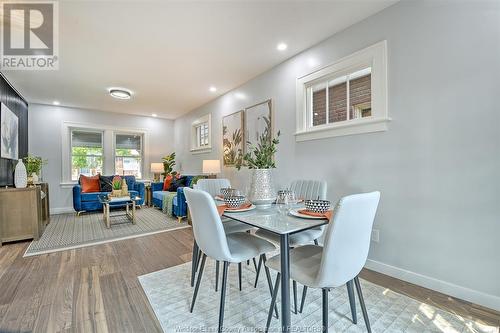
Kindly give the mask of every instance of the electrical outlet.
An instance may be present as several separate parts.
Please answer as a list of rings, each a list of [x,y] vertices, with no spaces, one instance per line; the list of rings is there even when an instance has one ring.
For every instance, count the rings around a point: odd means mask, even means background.
[[[372,229],[371,238],[372,241],[378,243],[379,241],[379,230],[377,229]]]

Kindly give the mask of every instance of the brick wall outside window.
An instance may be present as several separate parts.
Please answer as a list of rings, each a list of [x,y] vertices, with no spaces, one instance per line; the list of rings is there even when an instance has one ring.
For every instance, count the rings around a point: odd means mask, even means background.
[[[346,108],[347,98],[347,86],[345,82],[329,87],[328,96],[329,112],[328,119],[329,123],[347,120]],[[350,81],[349,93],[350,95],[350,119],[353,118],[352,106],[371,102],[371,74],[351,80]],[[326,123],[326,89],[323,89],[313,92],[312,105],[313,103],[313,126],[321,125]]]

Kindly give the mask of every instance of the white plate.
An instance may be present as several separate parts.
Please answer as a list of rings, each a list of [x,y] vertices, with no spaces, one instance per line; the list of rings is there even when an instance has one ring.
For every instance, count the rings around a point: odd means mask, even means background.
[[[217,195],[214,197],[214,200],[222,202],[224,202],[224,199],[221,197]]]
[[[308,219],[325,219],[327,218],[321,217],[313,216],[300,213],[299,210],[303,209],[304,208],[301,208],[297,209],[291,209],[289,213],[294,216],[301,218]]]
[[[252,210],[256,208],[256,206],[252,204],[250,207],[241,209],[227,209],[223,212],[226,213],[233,213],[244,212]]]

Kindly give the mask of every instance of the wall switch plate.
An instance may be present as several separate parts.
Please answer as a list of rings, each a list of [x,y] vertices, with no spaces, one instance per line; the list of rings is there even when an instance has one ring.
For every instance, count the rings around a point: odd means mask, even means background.
[[[379,240],[379,230],[377,229],[372,229],[371,238],[371,239],[373,242],[377,242],[378,244]]]

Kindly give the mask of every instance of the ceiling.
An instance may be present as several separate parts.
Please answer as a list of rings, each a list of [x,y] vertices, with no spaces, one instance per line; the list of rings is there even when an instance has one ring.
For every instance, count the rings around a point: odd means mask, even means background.
[[[396,0],[304,1],[114,1],[59,1],[59,71],[4,71],[5,75],[30,103],[52,104],[54,99],[67,106],[149,116],[154,113],[161,117],[172,119],[186,113],[262,73],[290,57],[343,29],[393,4]],[[112,98],[107,91],[111,87],[126,87],[134,93],[132,99],[125,101]],[[279,51],[275,48],[280,41],[289,45],[285,51]],[[218,88],[215,93],[208,90],[212,85]]]

